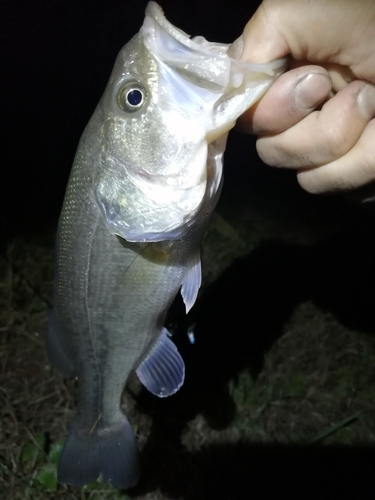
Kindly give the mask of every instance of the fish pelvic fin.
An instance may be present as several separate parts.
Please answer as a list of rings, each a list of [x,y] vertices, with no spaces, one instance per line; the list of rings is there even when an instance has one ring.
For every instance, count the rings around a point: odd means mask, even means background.
[[[62,373],[64,377],[69,378],[72,374],[75,368],[74,363],[69,354],[63,337],[60,330],[55,310],[53,309],[50,315],[49,319],[46,342],[47,353],[49,360],[53,367]]]
[[[181,288],[181,293],[184,303],[185,303],[186,313],[188,313],[195,303],[202,280],[200,252],[199,248],[193,255],[189,263],[188,270]]]
[[[58,483],[76,486],[81,486],[97,479],[101,472],[104,481],[118,489],[127,489],[136,485],[138,481],[140,472],[139,459],[139,453],[136,440],[128,420],[122,414],[122,420],[114,427],[99,431],[95,430],[84,434],[79,431],[78,416],[72,423],[69,434],[62,451],[58,467]]]
[[[153,394],[159,397],[167,397],[177,392],[184,382],[185,370],[184,362],[175,345],[168,336],[170,332],[164,327],[161,334],[147,356],[136,370],[137,375],[144,386]]]

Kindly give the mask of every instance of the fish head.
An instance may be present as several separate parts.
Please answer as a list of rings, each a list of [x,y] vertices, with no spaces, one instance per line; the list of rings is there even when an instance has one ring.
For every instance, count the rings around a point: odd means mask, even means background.
[[[229,45],[211,43],[200,37],[193,39],[167,21],[160,7],[154,1],[147,5],[145,21],[139,33],[120,51],[105,92],[93,118],[99,125],[99,137],[97,146],[100,150],[95,161],[94,187],[96,200],[103,214],[109,231],[129,241],[141,242],[179,239],[198,212],[208,192],[207,146],[232,128],[237,118],[261,96],[286,65],[282,60],[260,66],[241,63],[227,56]],[[212,174],[218,178],[222,175],[220,169]],[[209,196],[214,196],[211,188]]]

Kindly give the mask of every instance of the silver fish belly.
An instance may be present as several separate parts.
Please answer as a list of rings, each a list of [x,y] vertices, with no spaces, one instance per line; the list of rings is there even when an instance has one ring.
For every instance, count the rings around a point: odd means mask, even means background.
[[[134,369],[145,387],[159,397],[169,396],[179,389],[184,379],[184,363],[164,326],[165,315],[180,289],[187,311],[193,306],[201,283],[200,243],[219,196],[222,183],[222,158],[226,142],[226,135],[238,116],[257,100],[285,67],[283,61],[260,65],[241,64],[227,56],[228,45],[208,43],[203,37],[192,39],[168,23],[158,5],[150,1],[142,30],[121,50],[104,94],[81,138],[71,173],[59,222],[56,251],[54,305],[50,318],[47,340],[47,350],[52,364],[68,377],[74,373],[78,379],[79,396],[77,412],[61,455],[58,470],[58,482],[81,486],[102,474],[104,480],[118,488],[129,488],[137,483],[139,476],[138,448],[131,427],[120,407],[121,395],[130,372]]]

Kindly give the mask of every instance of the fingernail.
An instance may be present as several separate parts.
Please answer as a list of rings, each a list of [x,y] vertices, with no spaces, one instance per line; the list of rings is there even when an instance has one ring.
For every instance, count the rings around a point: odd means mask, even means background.
[[[243,51],[243,37],[242,35],[234,41],[229,47],[227,53],[227,55],[233,59],[239,59]]]
[[[375,86],[371,84],[364,84],[364,85],[358,94],[357,98],[357,102],[359,110],[364,114],[367,119],[372,119],[375,115]]]
[[[309,109],[314,107],[321,103],[328,95],[331,89],[332,84],[330,78],[326,75],[322,73],[312,73],[305,76],[296,84],[294,97],[295,105],[300,109]]]

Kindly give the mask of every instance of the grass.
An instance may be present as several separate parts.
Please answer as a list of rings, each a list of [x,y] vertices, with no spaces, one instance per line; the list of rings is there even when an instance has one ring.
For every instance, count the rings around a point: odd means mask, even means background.
[[[57,484],[56,467],[69,424],[75,410],[76,387],[73,380],[65,380],[51,369],[45,354],[44,339],[53,286],[53,230],[40,235],[21,237],[10,241],[0,260],[0,414],[0,491],[5,492],[5,499],[56,499],[75,500],[128,498],[147,499],[183,498],[189,487],[189,477],[199,477],[200,453],[208,447],[240,443],[273,444],[371,445],[375,443],[375,337],[342,319],[336,309],[320,305],[313,294],[294,303],[274,340],[263,351],[260,370],[255,374],[251,366],[251,351],[247,367],[242,361],[227,373],[221,391],[210,393],[210,401],[206,402],[204,388],[206,381],[204,375],[168,402],[142,396],[136,383],[124,396],[123,406],[136,432],[144,458],[144,473],[139,487],[129,492],[118,492],[99,480],[82,488],[71,488]],[[205,239],[204,293],[210,294],[209,287],[236,258],[257,248],[267,236],[259,227],[255,237],[251,229],[256,223],[249,212],[245,213],[246,225],[241,222],[231,208],[224,217],[216,217]],[[209,416],[225,409],[234,406],[234,416],[221,426],[210,424]],[[265,270],[261,276],[271,291],[274,270],[267,276],[268,261],[265,255]],[[214,370],[226,365],[227,358],[225,352],[217,354]],[[230,347],[242,360],[246,343],[238,346],[235,341]],[[187,373],[194,371],[194,366],[187,361]],[[259,286],[256,282],[245,285],[253,286],[255,295]],[[206,372],[211,370],[211,360],[207,358]],[[278,304],[274,303],[270,311],[276,311]],[[199,349],[199,338],[192,349]],[[287,230],[289,244],[293,234]],[[212,353],[218,344],[213,341]]]

